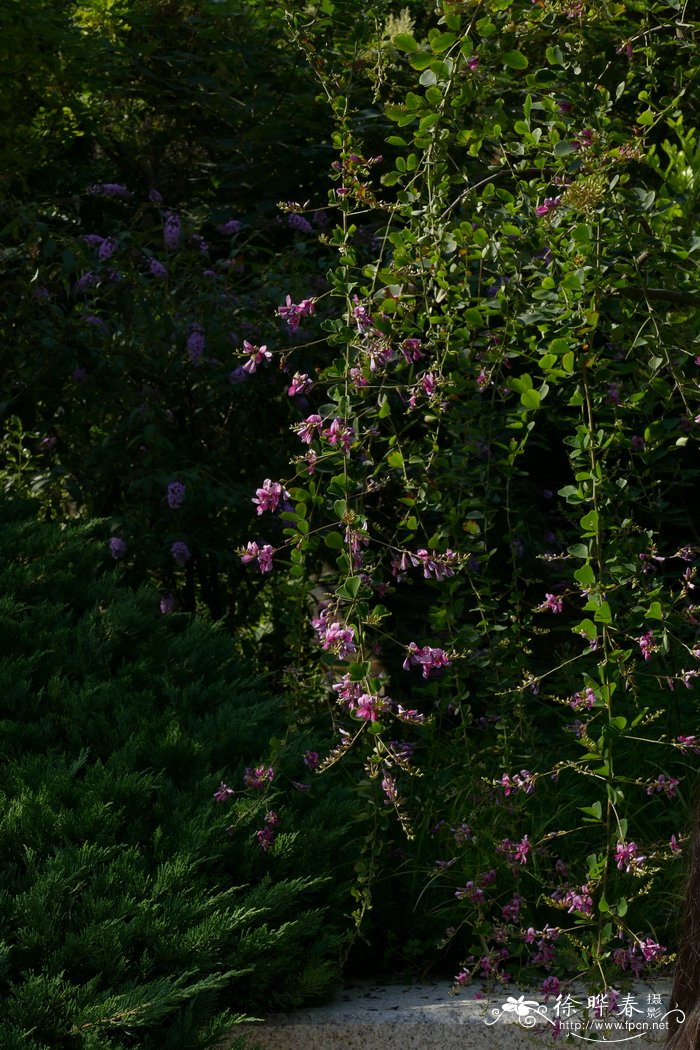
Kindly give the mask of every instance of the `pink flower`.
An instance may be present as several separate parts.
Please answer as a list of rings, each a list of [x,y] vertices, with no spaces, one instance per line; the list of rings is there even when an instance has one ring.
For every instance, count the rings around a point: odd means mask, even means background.
[[[247,767],[244,773],[243,780],[245,786],[257,790],[261,790],[267,785],[271,783],[275,776],[275,771],[273,767],[257,766],[259,767]]]
[[[263,852],[268,852],[274,841],[275,836],[273,831],[268,825],[262,829],[256,832],[256,837],[259,845]]]
[[[256,497],[253,497],[251,501],[257,505],[257,514],[259,515],[267,511],[273,512],[277,509],[280,499],[289,500],[290,496],[287,490],[278,482],[272,482],[271,479],[265,479],[262,486],[256,490]]]
[[[299,327],[300,319],[307,316],[312,316],[315,312],[315,299],[311,298],[304,299],[298,304],[293,303],[290,296],[286,295],[286,304],[277,308],[278,315],[287,321],[288,325],[293,332]]]
[[[258,544],[254,541],[250,541],[247,545],[244,553],[241,557],[241,561],[246,564],[253,560],[257,559],[259,552]]]
[[[676,788],[680,782],[678,778],[668,777],[662,773],[647,787],[647,794],[651,795],[655,793],[664,793],[669,798],[676,796]]]
[[[408,364],[415,362],[424,356],[421,350],[422,343],[420,339],[416,338],[406,338],[401,344],[401,350]]]
[[[241,366],[248,374],[254,374],[259,365],[268,362],[272,359],[272,353],[268,350],[266,345],[258,346],[253,345],[244,339],[243,346],[244,351],[249,355],[249,359],[245,364]]]
[[[267,544],[262,547],[258,556],[258,564],[261,573],[266,573],[272,571],[273,563],[274,547],[268,544]]]
[[[690,735],[688,736],[680,736],[676,737],[676,743],[681,751],[687,753],[700,754],[700,738],[694,735]]]
[[[315,770],[318,766],[319,762],[319,754],[315,751],[310,750],[305,752],[303,760],[305,765],[311,770]]]
[[[421,379],[421,385],[424,393],[430,397],[435,393],[436,387],[436,381],[432,372],[426,372]]]
[[[357,326],[357,332],[361,334],[368,331],[374,327],[372,318],[367,309],[355,298],[357,304],[353,310],[353,317]]]
[[[293,377],[291,384],[288,389],[288,396],[295,396],[307,393],[313,388],[314,384],[310,377],[306,374],[296,372]]]
[[[553,198],[545,198],[543,204],[535,208],[535,213],[537,217],[542,217],[546,216],[561,205],[561,195]]]
[[[240,557],[243,564],[247,564],[253,560],[257,560],[260,572],[265,573],[271,571],[273,564],[273,556],[276,549],[267,543],[261,549],[255,541],[249,541],[244,552]]]
[[[353,714],[367,721],[376,722],[379,713],[386,709],[386,701],[380,697],[363,693],[358,699],[356,705],[353,709]]]
[[[316,466],[316,462],[318,458],[317,453],[313,450],[309,450],[304,457],[307,464],[307,472],[311,477],[315,472]]]
[[[341,444],[344,451],[348,451],[356,437],[354,429],[350,426],[342,418],[335,418],[328,429],[323,430],[323,435],[331,445]]]
[[[655,642],[653,631],[650,629],[638,639],[640,650],[645,660],[649,660],[658,648],[658,646]]]
[[[313,414],[306,418],[304,422],[295,426],[295,429],[301,441],[305,443],[310,444],[316,434],[319,433],[323,424],[323,420],[321,416],[317,414]]]
[[[574,710],[578,711],[583,710],[590,711],[596,702],[596,696],[594,690],[589,687],[585,689],[583,696],[578,692],[574,693],[569,702],[569,706]]]
[[[446,578],[454,576],[454,571],[450,566],[457,558],[456,553],[449,549],[443,554],[430,553],[425,549],[419,549],[415,555],[410,555],[411,562],[415,566],[422,565],[424,578],[428,579],[434,576],[436,580],[441,581]]]
[[[234,789],[232,789],[222,781],[219,786],[213,797],[216,801],[226,801],[235,795]]]
[[[662,953],[667,949],[648,937],[641,941],[639,946],[643,956],[646,961],[653,961]]]
[[[322,648],[337,653],[342,660],[346,655],[356,652],[356,647],[354,643],[354,629],[351,627],[346,627],[337,622],[335,622],[324,628],[324,632]]]
[[[617,870],[623,869],[627,872],[635,872],[641,868],[646,858],[638,854],[636,842],[631,841],[627,843],[617,842],[615,858],[617,863]]]
[[[403,669],[408,670],[413,666],[421,666],[423,677],[427,679],[432,670],[448,666],[452,663],[443,649],[426,646],[421,648],[414,641],[408,644],[408,652],[403,664]]]

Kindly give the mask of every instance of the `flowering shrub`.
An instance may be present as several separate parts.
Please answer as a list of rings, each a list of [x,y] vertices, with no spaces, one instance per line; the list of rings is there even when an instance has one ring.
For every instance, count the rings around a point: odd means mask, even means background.
[[[675,932],[668,894],[685,818],[673,800],[693,783],[677,734],[696,724],[696,537],[688,514],[697,477],[697,295],[694,289],[690,216],[700,166],[694,131],[686,126],[692,88],[668,72],[681,53],[690,61],[690,39],[674,37],[672,8],[645,3],[642,20],[600,7],[487,3],[475,10],[444,0],[433,23],[417,26],[408,7],[399,28],[377,7],[382,33],[349,28],[332,3],[312,18],[284,3],[289,34],[311,59],[335,117],[331,243],[338,255],[330,276],[335,313],[322,322],[333,356],[316,356],[315,375],[296,373],[288,393],[306,398],[293,432],[306,449],[285,479],[257,488],[258,513],[287,493],[285,541],[260,533],[274,547],[275,567],[322,607],[309,615],[334,712],[338,744],[319,764],[321,771],[342,759],[365,770],[363,789],[380,827],[393,809],[423,863],[434,857],[423,893],[444,921],[443,949],[462,963],[458,986],[477,973],[507,982],[514,972],[566,975],[581,969],[603,981],[668,960]],[[384,156],[374,155],[353,101],[355,77],[389,123]],[[385,838],[376,833],[358,870],[358,922],[367,911]],[[353,32],[356,58],[341,75],[324,51],[329,33],[345,56]],[[294,672],[301,692],[319,683],[302,650]],[[276,309],[292,328],[302,312],[289,295]],[[654,18],[662,20],[669,36],[653,41]]]

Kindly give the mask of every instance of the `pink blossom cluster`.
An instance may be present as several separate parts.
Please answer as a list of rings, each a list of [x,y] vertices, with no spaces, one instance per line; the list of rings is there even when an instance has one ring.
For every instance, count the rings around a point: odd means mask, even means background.
[[[336,418],[331,422],[330,426],[322,431],[323,435],[331,446],[338,444],[344,451],[348,451],[356,438],[356,434],[354,428],[347,424],[345,420],[340,418]]]
[[[561,614],[563,610],[563,599],[556,595],[549,593],[545,593],[545,601],[538,606],[535,611],[539,612],[550,611],[555,614]]]
[[[355,716],[370,722],[376,722],[380,713],[388,709],[391,704],[391,700],[379,696],[362,692],[354,706],[349,708]]]
[[[522,897],[515,893],[509,902],[504,905],[501,910],[503,921],[507,923],[517,923],[520,918],[520,911],[523,901]]]
[[[275,840],[275,829],[279,822],[279,817],[275,810],[269,810],[264,819],[264,827],[256,832],[256,838],[260,847],[263,852],[268,852]]]
[[[573,694],[569,701],[569,706],[574,710],[579,711],[583,710],[590,711],[596,702],[596,695],[593,689],[588,686],[582,694],[578,692]]]
[[[642,869],[646,857],[639,854],[637,844],[632,841],[625,843],[621,841],[616,844],[615,858],[618,870],[623,870],[634,873]]]
[[[676,737],[676,743],[682,752],[695,754],[700,754],[700,737],[693,735],[689,735],[687,736],[680,736]]]
[[[348,525],[345,531],[345,542],[350,552],[352,560],[352,565],[355,570],[361,569],[364,563],[364,556],[363,549],[369,545],[370,539],[366,530],[354,528]],[[363,579],[368,579],[365,575]]]
[[[677,778],[669,777],[662,773],[658,775],[656,779],[647,787],[646,792],[649,795],[656,793],[664,793],[668,798],[676,796],[676,788],[680,782]]]
[[[399,703],[396,710],[396,716],[399,720],[409,724],[421,724],[425,722],[425,715],[419,712],[415,709],[406,709]]]
[[[249,359],[241,366],[244,371],[251,375],[255,373],[258,366],[264,363],[269,362],[272,358],[272,352],[268,350],[266,345],[258,346],[252,344],[247,340],[243,340],[243,348],[245,353],[249,355]]]
[[[260,791],[272,782],[275,776],[275,769],[271,766],[266,767],[262,765],[256,767],[250,767],[246,768],[243,778],[243,782],[246,787]]]
[[[330,609],[324,609],[317,618],[312,619],[312,623],[323,649],[337,654],[340,659],[344,659],[349,654],[356,652],[356,646],[354,640],[354,628],[346,626],[337,621],[330,622]]]
[[[504,774],[498,783],[504,788],[504,796],[507,797],[514,791],[522,791],[526,794],[530,794],[534,791],[535,783],[535,777],[527,769],[523,769],[518,773],[514,774],[512,778],[509,774]]]
[[[306,418],[303,422],[295,425],[294,429],[303,443],[310,444],[314,437],[319,434],[323,425],[323,420],[321,416],[317,414],[312,414]]]
[[[403,670],[409,670],[414,666],[421,666],[423,678],[427,679],[433,670],[437,670],[450,666],[451,662],[445,651],[440,648],[433,648],[429,646],[420,647],[414,642],[410,642],[407,648],[408,652],[403,664]]]
[[[277,509],[280,499],[285,500],[290,500],[290,495],[280,482],[272,482],[269,478],[264,480],[263,485],[256,490],[256,496],[252,498],[252,502],[257,505],[257,514],[260,515],[267,511],[273,512]]]
[[[548,215],[560,206],[562,202],[561,196],[550,198],[545,198],[543,204],[535,208],[535,215],[538,217],[543,217]]]
[[[290,295],[286,295],[286,304],[278,307],[277,310],[278,315],[286,321],[288,326],[292,331],[296,331],[300,324],[301,319],[305,317],[312,316],[315,312],[315,306],[316,300],[313,298],[307,298],[303,299],[297,304],[293,302]]]
[[[483,889],[477,886],[473,880],[469,880],[464,886],[457,889],[454,894],[457,899],[464,899],[472,901],[478,905],[484,903],[486,899]]]
[[[362,334],[374,328],[373,320],[367,308],[359,302],[356,296],[355,298],[356,304],[352,311],[354,320],[356,324],[358,334]]]
[[[296,372],[293,377],[290,385],[288,389],[288,395],[293,396],[302,395],[308,393],[313,388],[314,384],[310,377],[305,373]]]
[[[642,941],[636,942],[626,948],[619,948],[613,952],[613,962],[624,971],[629,970],[637,976],[641,973],[645,962],[652,962],[665,952],[666,948],[648,937]]]
[[[363,693],[363,689],[361,683],[351,681],[349,674],[345,674],[340,681],[334,684],[332,688],[338,695],[338,701],[342,703],[348,710],[352,710]],[[315,627],[317,621],[312,621]]]
[[[531,846],[527,833],[520,841],[516,843],[505,837],[495,848],[496,853],[503,854],[510,863],[519,863],[523,865],[527,862],[527,858],[531,850]]]
[[[254,560],[258,561],[259,569],[261,573],[266,573],[271,571],[273,566],[273,557],[275,550],[273,546],[266,544],[261,547],[254,541],[249,541],[244,552],[241,556],[241,561],[246,564]]]
[[[410,554],[410,559],[413,566],[422,566],[424,578],[428,579],[432,577],[439,581],[454,576],[452,565],[457,559],[457,554],[449,549],[442,554],[438,554],[424,549],[418,549],[415,554]]]
[[[419,338],[410,337],[402,341],[400,348],[402,353],[407,363],[410,364],[416,362],[425,356],[421,350],[422,342]]]
[[[397,805],[399,802],[399,796],[394,777],[389,772],[385,771],[381,784],[385,797],[384,805]]]
[[[555,891],[552,895],[553,899],[561,902],[567,909],[568,913],[580,912],[586,915],[591,915],[593,910],[593,904],[591,894],[591,886],[588,884],[584,884],[579,888],[572,889],[565,891],[561,889]]]
[[[649,629],[638,639],[638,644],[642,655],[645,660],[651,659],[653,653],[657,651],[658,645],[655,641],[653,630]]]
[[[227,801],[235,795],[235,791],[226,784],[225,782],[221,781],[219,787],[212,797],[218,801]]]

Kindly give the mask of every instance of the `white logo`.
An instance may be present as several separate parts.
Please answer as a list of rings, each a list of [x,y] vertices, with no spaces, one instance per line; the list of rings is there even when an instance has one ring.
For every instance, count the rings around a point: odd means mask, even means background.
[[[675,1009],[661,1014],[660,995],[647,994],[647,1014],[635,1005],[638,998],[629,994],[621,998],[615,992],[607,993],[589,998],[587,1007],[579,1011],[582,1003],[569,995],[558,995],[550,1006],[521,995],[517,998],[510,996],[499,1006],[490,1008],[490,1016],[484,1023],[491,1026],[506,1015],[511,1015],[522,1027],[531,1028],[541,1021],[551,1024],[557,1036],[571,1034],[585,1041],[599,1043],[615,1043],[635,1041],[652,1032],[669,1032],[670,1018],[676,1018],[676,1024],[682,1024],[686,1018],[683,1010]]]

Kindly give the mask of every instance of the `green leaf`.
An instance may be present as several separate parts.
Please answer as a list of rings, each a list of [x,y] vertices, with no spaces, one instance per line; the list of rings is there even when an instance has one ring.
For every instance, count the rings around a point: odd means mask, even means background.
[[[574,572],[574,577],[579,584],[586,588],[594,584],[596,579],[594,571],[589,562]]]
[[[608,624],[612,622],[612,614],[608,601],[602,601],[594,613],[594,621],[601,623]]]
[[[591,510],[580,519],[580,525],[582,529],[584,529],[586,535],[596,535],[599,525],[599,516],[597,510]]]
[[[523,406],[529,411],[537,410],[540,406],[540,394],[537,390],[531,389],[523,392],[520,397],[520,400]]]
[[[646,618],[651,619],[663,620],[664,617],[662,608],[659,602],[655,601],[650,606],[646,613]]]
[[[522,52],[516,51],[509,51],[502,57],[505,65],[511,68],[519,70],[523,70],[527,68],[529,64],[527,57]]]
[[[480,35],[486,38],[495,35],[498,31],[496,26],[489,17],[480,18],[476,23],[476,28]]]
[[[602,805],[600,801],[596,801],[592,806],[580,807],[581,811],[585,814],[590,816],[598,820],[602,820]]]
[[[347,599],[354,600],[357,596],[362,586],[362,579],[358,576],[352,576],[347,578],[341,586],[337,590],[337,595]]]
[[[433,62],[433,56],[426,52],[418,52],[411,55],[409,60],[412,67],[417,71],[421,71],[427,68]]]
[[[397,450],[393,450],[387,457],[387,463],[392,467],[402,469],[404,466],[404,461],[402,453]]]
[[[398,50],[405,52],[415,52],[419,50],[419,45],[413,36],[408,33],[400,33],[391,39],[393,44]]]
[[[332,549],[341,549],[344,547],[345,543],[343,536],[338,532],[332,531],[324,535],[324,542],[326,546]]]
[[[563,52],[559,46],[551,46],[546,48],[545,54],[547,61],[550,65],[563,65],[564,63]]]
[[[555,144],[553,152],[556,157],[561,157],[569,154],[575,151],[575,148],[571,142],[562,140]]]
[[[432,31],[429,35],[430,46],[434,53],[442,53],[449,49],[456,41],[456,34],[451,32],[440,32]]]
[[[594,623],[589,619],[584,619],[575,627],[571,629],[578,634],[582,634],[587,638],[592,641],[597,638],[597,629]]]

